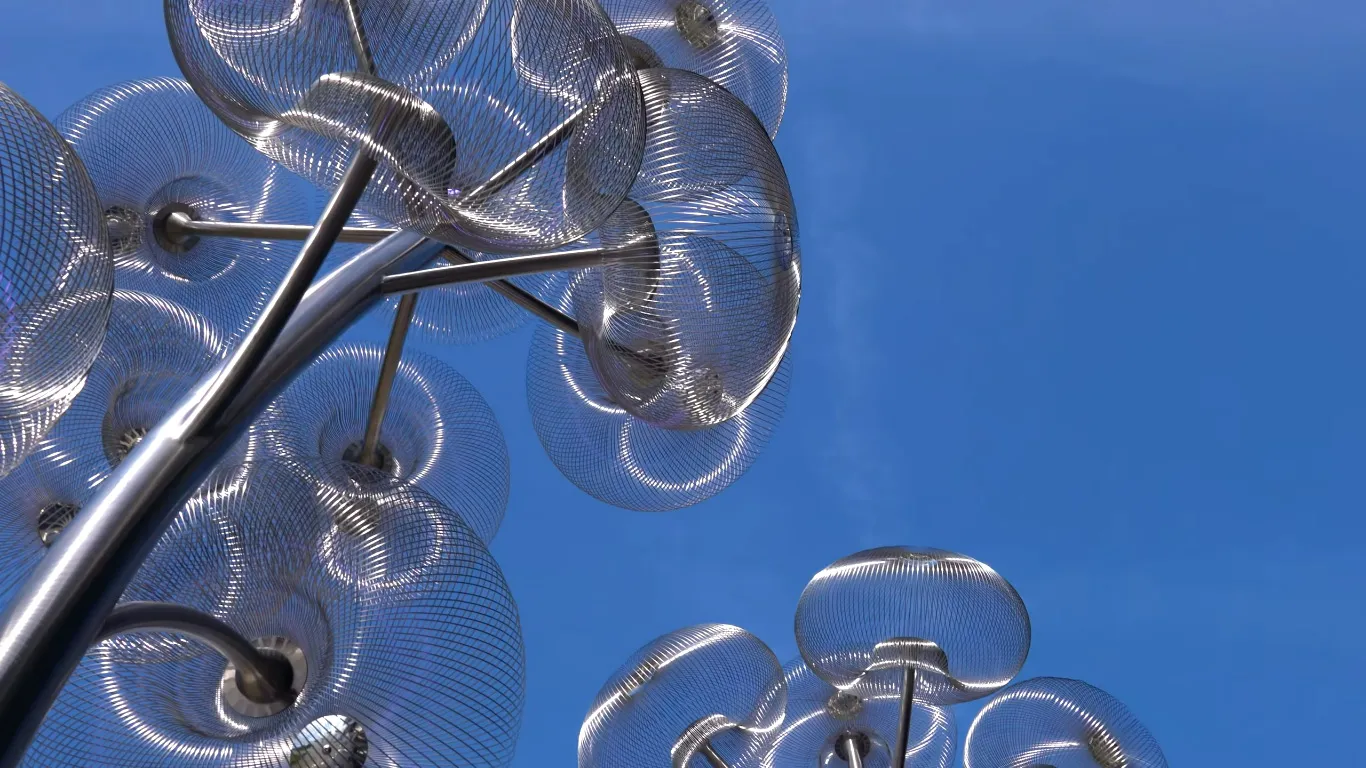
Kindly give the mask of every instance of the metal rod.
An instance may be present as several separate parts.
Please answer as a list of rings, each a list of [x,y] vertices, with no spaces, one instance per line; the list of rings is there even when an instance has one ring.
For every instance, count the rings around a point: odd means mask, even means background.
[[[367,420],[359,462],[366,465],[375,466],[380,430],[385,416],[407,334],[415,310],[418,294],[410,293],[404,295],[400,300],[384,355],[378,381]]]
[[[849,768],[862,768],[862,754],[860,750],[858,738],[852,734],[846,734],[841,737],[841,741],[844,751],[844,756]]]
[[[362,22],[358,0],[345,0],[345,7],[352,47],[357,59],[357,70],[365,74],[376,75],[376,70],[373,57],[367,36]]]
[[[538,162],[563,144],[572,134],[577,123],[589,109],[586,104],[553,129],[483,183],[463,194],[458,199],[458,204],[462,207],[473,207],[481,204],[507,187]]]
[[[713,768],[731,768],[728,764],[715,750],[709,741],[704,741],[698,750]]]
[[[496,280],[484,284],[527,311],[561,331],[577,338],[581,335],[580,327],[575,319],[546,303],[534,295],[511,282],[506,280]],[[468,264],[477,263],[474,259],[456,248],[447,248],[442,253],[443,257],[452,264]]]
[[[105,621],[96,638],[96,642],[124,633],[168,631],[186,635],[208,646],[228,660],[237,672],[237,684],[243,695],[255,703],[292,702],[296,695],[291,664],[284,659],[265,655],[229,625],[213,616],[185,606],[156,602],[130,602],[117,605]]]
[[[387,276],[381,283],[381,292],[387,294],[405,293],[430,288],[461,284],[488,282],[524,275],[599,267],[609,262],[631,256],[629,252],[617,252],[599,249],[585,249],[571,251],[500,258],[432,268]]]
[[[167,234],[174,238],[187,238],[193,236],[220,237],[257,240],[279,240],[284,241],[305,240],[314,228],[310,225],[240,222],[205,221],[192,218],[190,214],[178,211],[160,220]],[[335,242],[371,244],[378,242],[399,230],[388,228],[343,227]]]
[[[915,685],[915,668],[909,666],[904,669],[900,705],[899,716],[895,747],[892,757],[892,768],[904,768],[913,712]]]

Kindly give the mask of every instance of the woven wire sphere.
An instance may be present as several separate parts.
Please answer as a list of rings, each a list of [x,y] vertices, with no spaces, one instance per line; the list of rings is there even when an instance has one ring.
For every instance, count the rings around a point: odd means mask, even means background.
[[[704,624],[681,629],[657,638],[633,654],[604,684],[584,721],[579,735],[578,762],[579,768],[703,768],[708,765],[698,751],[707,743],[724,757],[738,756],[749,749],[751,742],[778,727],[783,718],[785,700],[781,665],[766,644],[741,628],[722,624]]]
[[[861,764],[869,768],[889,768],[897,732],[901,696],[898,686],[888,685],[856,695],[833,687],[812,672],[799,657],[784,667],[786,715],[781,726],[771,731],[740,763],[755,768],[811,768],[817,766],[844,768],[848,763],[838,753],[838,743],[845,735],[854,735],[861,746],[868,747]],[[950,708],[918,703],[913,710],[905,762],[906,768],[953,768],[957,738],[956,720]]]
[[[671,430],[658,427],[628,414],[601,386],[579,339],[543,324],[534,335],[528,361],[527,396],[533,426],[547,455],[563,475],[583,491],[603,502],[622,508],[650,512],[680,509],[705,501],[733,484],[753,465],[770,440],[785,409],[792,365],[786,358],[759,398],[740,414],[715,428],[692,430]],[[567,282],[550,302],[562,309],[569,307],[581,276]]]
[[[935,548],[887,547],[868,550],[840,559],[815,575],[801,594],[795,617],[795,635],[801,655],[815,673],[836,687],[855,694],[893,684],[899,690],[905,668],[915,670],[916,702],[949,705],[980,698],[1008,684],[1024,664],[1030,642],[1030,621],[1024,605],[1014,587],[988,566],[972,558]]]
[[[753,111],[771,137],[776,135],[784,113],[788,84],[786,49],[776,21],[765,0],[604,0],[603,6],[621,34],[639,67],[668,67],[692,71],[709,78],[736,95]]]
[[[379,458],[383,463],[383,474],[419,486],[458,514],[487,543],[495,536],[506,510],[510,487],[508,452],[502,431],[488,403],[462,375],[432,357],[408,352],[400,362],[379,436]],[[342,461],[358,461],[372,399],[385,352],[373,345],[348,344],[329,348],[279,396],[252,430],[273,455],[303,461],[305,468],[323,467],[328,473],[311,477],[315,483],[355,487],[350,471],[338,472]]]
[[[639,167],[643,135],[640,90],[624,46],[595,0],[414,0],[405,3],[353,0],[374,64],[374,74],[365,74],[354,49],[346,3],[316,1],[265,7],[228,0],[167,0],[166,15],[172,47],[183,73],[206,103],[231,127],[266,153],[323,188],[335,189],[352,157],[362,148],[380,163],[360,205],[395,226],[421,230],[453,243],[489,252],[536,252],[571,242],[600,225],[623,199]]]
[[[603,386],[622,407],[645,421],[670,429],[693,429],[718,425],[740,413],[759,396],[781,362],[795,325],[800,295],[800,261],[795,210],[785,170],[769,138],[747,108],[732,95],[701,76],[680,70],[650,69],[639,72],[649,119],[645,158],[629,199],[598,234],[604,244],[630,255],[589,273],[574,295],[574,309],[593,368]]]
[[[510,763],[519,727],[524,692],[524,657],[517,609],[497,565],[480,540],[458,516],[415,487],[395,486],[385,496],[318,493],[287,466],[263,464],[211,478],[176,520],[182,538],[231,536],[234,540],[218,547],[159,546],[125,593],[124,600],[156,597],[217,615],[246,638],[298,650],[306,671],[298,698],[280,713],[253,717],[236,710],[224,687],[225,660],[193,640],[175,633],[118,636],[91,648],[49,713],[24,764],[38,766],[332,766],[504,766]],[[206,554],[230,559],[215,563]]]
[[[223,237],[203,237],[173,240],[157,227],[158,215],[177,209],[204,221],[302,223],[309,193],[308,184],[256,151],[222,124],[182,79],[160,78],[117,84],[95,92],[65,110],[55,122],[89,170],[110,230],[119,286],[163,296],[203,315],[231,341],[246,331],[290,265],[298,244]]]
[[[965,744],[964,761],[965,768],[1036,768],[1043,765],[1058,768],[1166,768],[1168,762],[1155,738],[1122,703],[1109,694],[1082,681],[1060,678],[1041,677],[1020,682],[996,694],[985,704],[970,727]]]
[[[109,316],[113,274],[106,231],[94,188],[81,161],[48,122],[22,98],[0,82],[0,477],[26,458],[80,392],[87,370],[99,351]]]

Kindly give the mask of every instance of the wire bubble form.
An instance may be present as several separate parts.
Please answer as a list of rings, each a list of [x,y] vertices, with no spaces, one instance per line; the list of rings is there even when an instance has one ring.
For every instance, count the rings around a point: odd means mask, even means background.
[[[969,729],[964,750],[964,768],[1032,768],[1045,765],[1057,768],[1166,768],[1167,762],[1157,741],[1123,704],[1104,691],[1077,680],[1043,677],[1017,683],[989,699]]]
[[[781,363],[795,325],[800,295],[800,256],[795,211],[785,170],[769,138],[744,104],[706,78],[683,70],[650,69],[640,72],[648,119],[645,159],[629,198],[598,235],[605,245],[628,255],[592,271],[574,295],[574,309],[594,371],[613,400],[640,419],[671,430],[712,427],[733,418],[757,398]]]
[[[580,730],[578,768],[706,768],[703,750],[709,749],[723,755],[738,755],[750,748],[751,742],[778,727],[783,718],[786,698],[781,666],[769,648],[759,639],[737,626],[705,623],[663,635],[636,652],[608,679],[596,698]]]
[[[754,112],[771,137],[776,136],[784,113],[788,86],[786,51],[777,23],[765,0],[604,0],[603,6],[621,34],[638,68],[667,67],[692,71],[710,79],[733,93]]]
[[[361,148],[380,164],[360,204],[365,210],[397,226],[420,230],[451,243],[489,252],[536,252],[571,242],[598,227],[625,197],[639,166],[643,137],[640,91],[626,49],[595,0],[416,0],[400,3],[365,0],[264,6],[227,0],[169,0],[166,4],[167,25],[177,62],[197,93],[231,127],[259,149],[321,187],[335,189],[351,159]]]
[[[0,82],[0,362],[0,476],[8,473],[30,454],[80,391],[90,364],[99,352],[109,315],[113,276],[108,240],[95,190],[81,162],[52,126],[22,98]]]
[[[533,337],[528,363],[527,394],[533,426],[545,451],[560,472],[577,487],[600,501],[627,509],[651,512],[681,509],[713,497],[742,477],[766,447],[784,413],[791,369],[786,357],[759,397],[749,407],[725,423],[706,429],[669,431],[628,414],[601,386],[579,339],[547,326],[540,326]],[[562,287],[563,294],[553,303],[565,310],[572,305],[574,293],[583,280],[581,275]]]
[[[856,553],[827,566],[810,581],[800,597],[795,618],[795,634],[800,653],[814,673],[836,687],[855,694],[886,685],[900,685],[904,669],[915,670],[916,702],[949,705],[980,698],[1008,684],[1022,667],[1030,646],[1030,621],[1023,602],[1013,587],[990,567],[969,557],[934,548],[886,547]]]
[[[297,244],[248,239],[175,236],[165,230],[165,217],[176,211],[198,220],[222,222],[293,222],[303,218],[309,185],[263,156],[222,124],[182,79],[159,78],[119,84],[101,89],[68,108],[55,122],[90,171],[110,233],[119,287],[149,292],[169,299],[207,318],[229,341],[238,337],[256,316],[292,262]]]
[[[739,762],[755,768],[842,768],[847,764],[838,751],[838,743],[843,737],[854,736],[862,754],[862,765],[866,768],[889,768],[897,731],[901,691],[897,685],[882,685],[879,689],[863,691],[858,695],[838,689],[818,678],[799,657],[784,668],[786,715],[782,725],[757,744],[758,749]],[[905,759],[905,768],[953,768],[957,741],[956,719],[950,708],[918,703],[913,711]]]
[[[118,635],[91,648],[49,714],[23,764],[35,766],[330,766],[502,766],[509,765],[520,722],[524,684],[524,660],[518,612],[500,570],[476,534],[455,514],[418,489],[396,486],[381,496],[318,492],[288,467],[269,463],[215,475],[192,497],[124,595],[124,601],[154,596],[213,614],[257,644],[289,659],[302,686],[292,704],[272,714],[245,714],[230,694],[231,672],[222,656],[177,633]]]
[[[464,377],[434,358],[410,352],[401,360],[390,395],[389,407],[380,429],[378,454],[383,475],[419,486],[454,511],[487,543],[495,536],[506,510],[510,487],[508,450],[500,427],[488,403]],[[384,351],[375,346],[348,344],[330,348],[273,402],[252,430],[273,456],[302,461],[304,469],[324,468],[325,474],[310,477],[316,483],[355,489],[356,478],[347,465],[359,460],[374,387],[380,375]]]

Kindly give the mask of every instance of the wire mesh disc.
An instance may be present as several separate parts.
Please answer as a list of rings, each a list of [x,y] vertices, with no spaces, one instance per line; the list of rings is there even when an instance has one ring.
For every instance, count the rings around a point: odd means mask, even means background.
[[[787,177],[770,139],[746,107],[732,95],[699,75],[681,70],[651,69],[640,72],[648,119],[646,154],[630,197],[598,234],[605,247],[622,249],[630,256],[590,273],[574,294],[574,314],[583,328],[585,349],[603,386],[623,408],[647,422],[670,429],[693,429],[719,425],[744,410],[763,390],[784,355],[796,321],[800,291],[800,263],[795,212]]]
[[[888,547],[863,551],[837,561],[814,576],[802,593],[795,616],[795,632],[800,653],[814,672],[834,686],[853,693],[900,686],[905,668],[916,670],[916,703],[953,704],[986,696],[1010,682],[1023,665],[1030,645],[1030,621],[1022,600],[1011,585],[987,565],[966,556],[930,548]]]
[[[628,414],[601,386],[579,339],[542,324],[533,338],[528,364],[527,395],[533,425],[542,446],[559,471],[580,489],[607,504],[640,511],[668,511],[703,502],[731,485],[751,467],[768,443],[784,412],[791,371],[786,357],[760,397],[738,416],[709,429],[671,430],[658,427]],[[559,299],[550,302],[566,310],[580,278],[569,282]]]
[[[1043,677],[1020,682],[996,694],[983,707],[969,729],[964,750],[965,768],[1033,768],[1046,765],[1058,768],[1166,768],[1167,762],[1156,739],[1121,702],[1102,690],[1078,680]]]
[[[837,743],[846,735],[856,736],[865,768],[886,768],[890,767],[899,721],[900,691],[896,685],[886,685],[857,695],[836,689],[811,671],[799,657],[784,667],[786,715],[781,726],[756,743],[755,749],[739,762],[754,768],[844,768],[847,764],[837,751]],[[918,703],[913,710],[905,762],[906,768],[953,768],[957,738],[956,720],[950,708]]]
[[[639,67],[669,67],[692,71],[709,78],[733,93],[753,111],[771,137],[776,135],[784,113],[788,84],[786,49],[776,21],[765,0],[603,0],[603,6],[625,39],[626,45]]]
[[[62,112],[55,123],[88,167],[110,230],[119,286],[166,297],[205,317],[230,340],[243,333],[265,304],[299,249],[297,243],[206,237],[173,242],[153,228],[158,212],[179,209],[205,221],[304,223],[309,186],[228,130],[181,79],[159,78],[118,84],[97,91]]]
[[[87,370],[99,351],[108,318],[113,269],[99,202],[84,166],[52,126],[24,100],[0,82],[0,362],[0,475],[6,474],[27,457],[81,389]]]
[[[460,374],[434,358],[411,352],[402,357],[391,392],[389,406],[380,430],[378,454],[385,472],[402,481],[417,484],[459,515],[486,543],[492,540],[502,522],[509,495],[509,459],[506,443],[494,413],[476,389]],[[383,350],[377,346],[348,344],[329,348],[274,401],[254,430],[273,455],[299,459],[328,469],[330,474],[313,477],[314,482],[352,487],[351,474],[334,472],[342,460],[358,461],[370,408],[382,364]]]
[[[272,716],[239,715],[221,691],[225,660],[176,633],[116,637],[91,648],[64,689],[28,754],[26,766],[213,766],[504,766],[510,764],[520,722],[524,685],[524,655],[516,606],[498,567],[480,540],[457,516],[417,488],[397,485],[383,496],[318,493],[287,466],[264,464],[213,478],[180,513],[178,541],[163,540],[125,594],[125,600],[152,596],[214,613],[249,639],[280,638],[279,645],[300,648],[307,674],[295,704]],[[215,542],[185,547],[185,538]]]
[[[766,644],[741,628],[722,624],[706,624],[689,627],[661,636],[636,652],[608,679],[596,698],[579,732],[579,768],[703,768],[709,764],[697,752],[706,742],[725,758],[741,755],[753,740],[778,727],[783,718],[785,698],[781,665]]]
[[[631,185],[640,161],[643,133],[639,86],[623,43],[595,0],[364,0],[245,5],[237,0],[169,0],[165,7],[172,48],[186,77],[209,106],[262,151],[324,188],[334,189],[354,153],[362,147],[381,163],[361,205],[369,212],[397,226],[422,230],[454,243],[489,252],[535,252],[567,243],[594,229],[612,213]],[[354,8],[374,62],[374,74],[361,74],[347,9]]]

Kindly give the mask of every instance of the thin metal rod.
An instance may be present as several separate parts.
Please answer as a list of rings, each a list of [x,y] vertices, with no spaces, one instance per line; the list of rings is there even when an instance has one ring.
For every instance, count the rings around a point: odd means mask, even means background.
[[[479,205],[500,192],[520,177],[542,159],[554,151],[570,138],[577,123],[588,110],[588,106],[583,106],[569,117],[481,184],[458,197],[458,204],[463,207],[471,207]]]
[[[359,461],[363,464],[375,466],[380,430],[387,410],[408,330],[415,310],[418,294],[410,293],[404,295],[400,300],[382,362],[380,374],[368,416]]]
[[[309,225],[239,222],[226,222],[198,220],[183,212],[174,212],[162,220],[166,233],[173,238],[186,238],[194,236],[219,237],[256,240],[277,240],[284,241],[305,240],[314,228]],[[343,227],[335,242],[371,244],[376,243],[399,230],[388,228]]]
[[[495,281],[518,276],[598,267],[615,260],[630,257],[631,253],[594,249],[579,250],[492,259],[432,268],[388,276],[381,282],[381,293],[396,294],[452,285]]]
[[[909,666],[904,669],[901,696],[898,725],[895,746],[892,756],[892,768],[904,768],[913,711],[915,687],[915,668]]]
[[[857,737],[851,734],[847,734],[841,737],[841,738],[847,764],[851,768],[862,768],[862,757]]]
[[[344,4],[348,23],[352,47],[357,59],[357,68],[360,72],[372,75],[376,74],[376,70],[373,57],[367,36],[362,22],[358,0],[345,0]]]
[[[709,741],[705,741],[698,750],[713,768],[731,768],[728,764],[714,749]]]
[[[267,656],[230,626],[212,615],[185,606],[156,602],[129,602],[116,606],[100,629],[96,642],[125,633],[169,631],[186,635],[206,645],[227,659],[237,672],[237,684],[244,696],[256,703],[292,702],[296,695],[291,664],[284,659]]]
[[[546,303],[534,295],[511,282],[506,280],[496,280],[484,284],[527,311],[561,331],[577,338],[581,337],[580,327],[575,319]],[[447,248],[442,253],[443,257],[452,264],[471,264],[477,261],[456,248]]]

